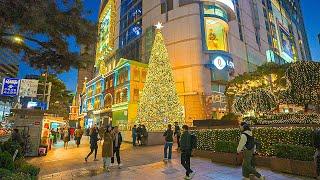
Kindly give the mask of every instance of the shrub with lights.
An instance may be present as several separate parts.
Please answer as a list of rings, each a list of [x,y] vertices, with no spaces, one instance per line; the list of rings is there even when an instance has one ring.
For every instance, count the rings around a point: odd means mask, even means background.
[[[279,144],[299,146],[303,146],[309,149],[313,149],[312,146],[312,142],[314,129],[309,127],[264,127],[262,128],[253,128],[253,134],[256,139],[261,143],[259,154],[263,156],[272,156],[276,155],[274,145]],[[217,152],[221,152],[220,147],[222,142],[231,142],[238,143],[240,135],[240,130],[236,128],[229,129],[217,129],[195,130],[194,132],[197,136],[198,141],[197,148],[200,150],[212,151]],[[229,149],[228,151],[232,152],[234,151]]]
[[[270,92],[263,89],[258,89],[249,92],[239,97],[235,104],[235,108],[237,112],[246,113],[252,111],[256,113],[260,113],[269,112],[273,110],[277,107],[277,100],[275,96]]]

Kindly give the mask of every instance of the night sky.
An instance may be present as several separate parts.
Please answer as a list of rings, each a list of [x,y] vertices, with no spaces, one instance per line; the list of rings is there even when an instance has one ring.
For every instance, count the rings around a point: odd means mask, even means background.
[[[320,33],[320,9],[319,11],[320,4],[320,0],[301,0],[302,10],[303,10],[304,20],[308,38],[313,60],[320,61],[320,48],[319,41],[316,35]],[[69,90],[75,92],[77,84],[77,82],[75,79],[77,76],[77,70],[74,69],[67,72],[59,75],[59,78],[65,82]],[[88,19],[96,22],[98,18],[98,15],[100,0],[84,0],[86,10],[90,10],[92,12]],[[38,74],[39,72],[32,69],[24,63],[20,64],[19,77],[22,78],[27,74]],[[79,47],[73,42],[71,38],[70,43],[72,51],[79,51]]]

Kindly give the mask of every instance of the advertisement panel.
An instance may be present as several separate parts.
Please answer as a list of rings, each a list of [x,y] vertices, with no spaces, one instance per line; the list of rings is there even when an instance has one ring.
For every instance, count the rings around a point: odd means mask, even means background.
[[[20,85],[20,89],[19,94],[21,97],[37,97],[38,81],[39,80],[27,79],[21,79]]]
[[[292,47],[290,40],[290,37],[286,31],[280,26],[279,27],[281,42],[281,46],[282,52],[286,54],[290,57],[293,58],[293,54]]]
[[[6,96],[12,96],[10,97],[18,96],[20,84],[20,80],[17,78],[4,78],[3,81],[1,91],[1,95]]]
[[[207,50],[215,50],[228,51],[227,44],[227,40],[228,24],[225,22],[219,19],[211,17],[205,17],[204,19],[204,23],[205,39],[207,47]]]

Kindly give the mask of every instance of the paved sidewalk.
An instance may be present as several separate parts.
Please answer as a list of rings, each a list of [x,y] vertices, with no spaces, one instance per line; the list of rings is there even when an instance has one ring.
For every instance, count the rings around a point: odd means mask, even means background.
[[[88,141],[88,137],[83,137],[83,144],[77,149],[74,142],[70,142],[69,149],[67,150],[63,149],[63,145],[60,141],[47,156],[28,159],[30,163],[37,165],[41,168],[40,175],[40,179],[52,179],[56,180],[69,179],[67,180],[76,179],[94,179],[98,180],[102,179],[123,180],[162,180],[166,179],[171,180],[176,180],[183,179],[185,171],[180,164],[179,155],[175,150],[173,153],[173,160],[169,163],[162,162],[163,154],[163,146],[141,147],[133,147],[129,144],[124,144],[121,149],[121,155],[123,166],[121,170],[115,167],[111,168],[111,172],[109,173],[104,172],[102,168],[101,147],[98,150],[98,157],[99,161],[93,161],[93,156],[92,154],[87,164],[84,162],[84,158],[89,151]],[[241,167],[233,167],[222,164],[216,164],[207,159],[205,159],[194,157],[191,161],[192,168],[197,172],[194,178],[196,180],[241,180]],[[268,180],[293,180],[304,179],[309,180],[309,178],[300,177],[284,174],[276,173],[266,169],[259,169],[260,172],[265,175]]]

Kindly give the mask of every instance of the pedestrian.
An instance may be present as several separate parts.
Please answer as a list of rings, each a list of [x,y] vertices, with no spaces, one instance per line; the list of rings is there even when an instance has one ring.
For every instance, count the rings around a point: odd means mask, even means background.
[[[140,147],[141,145],[141,137],[142,129],[141,124],[139,124],[137,130],[137,142]]]
[[[75,137],[77,148],[78,148],[81,142],[81,140],[83,133],[83,129],[82,131],[80,124],[77,129],[75,131]]]
[[[98,143],[99,137],[98,128],[94,126],[90,131],[88,135],[90,135],[90,150],[91,150],[89,154],[86,156],[85,161],[86,163],[90,155],[94,152],[94,161],[98,161],[97,158],[97,154],[98,146],[97,141]]]
[[[63,132],[63,137],[64,145],[64,149],[67,149],[68,147],[68,143],[70,140],[70,136],[69,131],[67,127],[66,126]]]
[[[64,132],[63,128],[60,127],[59,132],[60,130],[60,140],[63,140],[64,136],[64,135],[63,131]]]
[[[57,142],[61,139],[61,135],[58,127],[56,130],[57,138]]]
[[[134,127],[132,129],[132,138],[133,146],[136,146],[137,133],[137,129],[135,124]]]
[[[165,163],[167,161],[171,161],[172,157],[172,153],[173,139],[173,134],[174,134],[172,129],[172,125],[170,124],[168,124],[168,127],[166,131],[164,132],[163,136],[165,137],[164,154],[164,159]],[[169,151],[168,153],[168,149],[169,147]]]
[[[316,151],[314,156],[315,166],[316,164],[317,179],[320,180],[320,131],[318,128],[314,133],[313,138],[313,142],[314,146],[316,149]]]
[[[183,125],[182,128],[183,132],[181,136],[180,143],[181,159],[181,163],[184,168],[185,168],[186,172],[185,180],[186,179],[191,179],[194,177],[195,173],[192,169],[191,171],[190,161],[192,149],[191,140],[191,135],[188,129],[190,128],[186,125]]]
[[[112,156],[113,158],[113,147],[114,133],[113,135],[111,126],[107,126],[106,128],[103,136],[104,140],[102,147],[103,166],[103,168],[108,172],[110,172],[111,158]]]
[[[111,159],[111,163],[113,167],[114,163],[114,152],[116,155],[118,165],[118,167],[120,170],[122,166],[120,156],[120,149],[122,141],[122,136],[120,131],[119,130],[118,126],[115,126],[113,131],[114,133],[113,150],[113,155]]]
[[[180,148],[180,140],[181,132],[180,127],[178,123],[179,122],[175,122],[175,127],[174,136],[176,137],[177,141],[178,148],[175,150],[178,150],[179,152]]]
[[[90,128],[87,128],[86,131],[86,135],[89,136],[90,136]]]
[[[141,145],[147,145],[148,137],[148,133],[146,128],[145,125],[140,126],[142,127],[141,130]]]
[[[251,130],[248,124],[244,122],[243,121],[240,125],[240,131],[242,132],[241,135],[238,147],[237,148],[237,153],[243,152],[242,174],[244,180],[249,180],[250,178],[250,174],[254,175],[259,179],[265,179],[264,175],[263,177],[258,171],[257,173],[254,162],[255,141]]]

